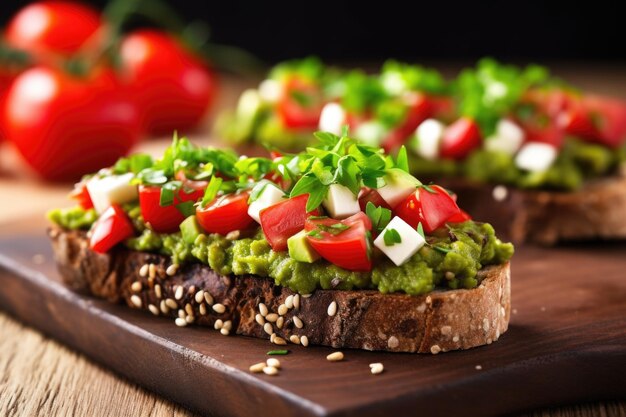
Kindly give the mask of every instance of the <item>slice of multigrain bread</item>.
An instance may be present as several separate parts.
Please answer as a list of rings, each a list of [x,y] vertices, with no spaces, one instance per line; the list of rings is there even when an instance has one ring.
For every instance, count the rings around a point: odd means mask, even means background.
[[[459,205],[472,215],[493,225],[498,236],[505,240],[520,244],[526,242],[550,246],[562,241],[576,241],[600,239],[626,239],[626,171],[613,177],[590,181],[578,191],[569,192],[522,190],[499,185],[489,185],[473,183],[461,180],[450,180],[442,183],[447,187],[454,190],[458,197]]]
[[[148,310],[155,315],[174,319],[177,325],[184,326],[190,323],[217,328],[224,334],[236,334],[271,339],[275,344],[295,343],[331,346],[337,348],[354,348],[400,352],[436,353],[485,345],[497,340],[507,330],[510,312],[510,264],[487,267],[480,271],[482,282],[476,289],[436,291],[427,295],[385,294],[370,290],[319,290],[308,296],[301,296],[286,288],[275,285],[273,281],[255,276],[222,276],[198,262],[177,267],[172,266],[168,257],[118,248],[105,255],[90,251],[85,233],[52,228],[49,232],[58,268],[66,283],[75,289],[114,302],[124,302],[132,308]]]

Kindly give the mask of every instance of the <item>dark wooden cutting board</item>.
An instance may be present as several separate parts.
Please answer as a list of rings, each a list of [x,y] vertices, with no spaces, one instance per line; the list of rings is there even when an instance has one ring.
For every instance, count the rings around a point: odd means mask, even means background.
[[[398,354],[346,350],[346,361],[332,364],[325,359],[331,348],[290,346],[291,354],[280,357],[283,367],[278,377],[248,373],[248,366],[266,359],[265,353],[274,347],[267,341],[238,336],[225,337],[212,330],[197,328],[178,328],[170,321],[74,293],[62,284],[53,264],[47,238],[42,235],[0,238],[0,307],[19,319],[85,354],[103,365],[153,391],[206,415],[263,416],[290,415],[294,416],[447,415],[497,415],[553,405],[596,400],[626,398],[626,243],[574,246],[556,249],[522,248],[513,259],[513,311],[510,328],[496,344],[471,350],[434,355]],[[375,376],[370,374],[368,363],[383,362],[386,372]]]

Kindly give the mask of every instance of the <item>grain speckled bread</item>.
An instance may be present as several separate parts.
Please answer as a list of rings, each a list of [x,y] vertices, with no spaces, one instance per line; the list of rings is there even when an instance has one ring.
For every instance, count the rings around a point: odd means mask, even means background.
[[[487,267],[480,271],[482,282],[477,289],[438,291],[420,297],[401,294],[382,294],[377,291],[318,290],[308,297],[289,298],[293,308],[281,307],[293,292],[286,288],[274,285],[273,281],[253,276],[233,277],[219,275],[202,264],[188,264],[173,272],[168,257],[118,248],[107,254],[97,254],[89,249],[85,233],[52,228],[49,232],[58,268],[66,283],[75,289],[114,302],[123,302],[133,308],[139,308],[174,319],[180,316],[179,325],[185,325],[184,321],[213,328],[216,321],[229,322],[224,333],[237,334],[270,339],[270,333],[276,333],[278,342],[308,338],[308,344],[331,346],[337,348],[354,348],[400,352],[436,353],[485,345],[494,342],[507,330],[510,312],[510,275],[509,264]],[[284,313],[276,316],[257,317],[261,310],[260,303],[266,305],[270,313]],[[269,323],[271,328],[262,324]]]
[[[517,244],[528,242],[544,245],[553,245],[559,242],[601,239],[626,239],[626,171],[617,176],[589,181],[581,190],[570,192],[524,190],[507,187],[472,183],[461,180],[438,181],[456,192],[459,205],[474,216],[492,224],[501,239],[512,241]]]

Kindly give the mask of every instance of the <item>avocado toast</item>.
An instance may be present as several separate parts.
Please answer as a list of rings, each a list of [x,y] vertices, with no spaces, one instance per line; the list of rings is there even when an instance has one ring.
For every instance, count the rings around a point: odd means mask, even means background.
[[[520,243],[526,241],[550,245],[565,240],[617,239],[626,237],[626,225],[621,210],[626,194],[624,167],[626,160],[626,105],[624,101],[583,92],[550,75],[546,68],[533,65],[523,68],[502,64],[490,59],[480,60],[476,67],[463,69],[450,83],[432,69],[390,61],[378,73],[368,74],[358,70],[344,71],[324,66],[313,58],[279,64],[259,86],[244,93],[235,112],[222,118],[219,131],[223,138],[236,142],[255,141],[271,146],[282,144],[302,150],[309,142],[307,132],[317,128],[338,133],[346,123],[357,140],[395,152],[404,144],[411,156],[410,172],[421,179],[433,180],[456,191],[461,205],[471,214],[490,222],[502,236]]]
[[[240,157],[229,151],[195,147],[185,139],[177,139],[156,162],[142,154],[120,160],[116,165],[84,179],[73,193],[80,206],[50,211],[49,217],[55,224],[49,231],[60,273],[73,288],[173,319],[179,327],[195,324],[213,327],[225,335],[238,334],[268,338],[275,344],[297,343],[380,350],[435,353],[492,343],[507,329],[510,304],[509,260],[514,247],[499,240],[489,224],[475,222],[457,206],[454,195],[438,185],[423,184],[410,174],[404,150],[394,159],[378,148],[364,145],[346,137],[320,131],[317,145],[299,154],[276,154],[269,158]]]

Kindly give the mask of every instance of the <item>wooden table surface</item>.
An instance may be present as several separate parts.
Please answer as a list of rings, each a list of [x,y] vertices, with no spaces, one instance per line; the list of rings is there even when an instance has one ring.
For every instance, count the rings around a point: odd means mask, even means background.
[[[0,416],[54,416],[77,415],[103,416],[107,415],[126,416],[193,416],[189,411],[118,377],[105,369],[37,332],[18,323],[0,311]],[[67,205],[66,195],[69,189],[68,185],[53,185],[41,183],[28,173],[11,147],[3,143],[0,147],[0,195],[6,199],[0,206],[0,235],[9,236],[24,232],[16,224],[23,219],[39,214],[40,224],[31,224],[28,228],[46,227],[44,212],[51,207]],[[583,88],[620,97],[626,98],[626,68],[605,66],[599,67],[563,66],[555,72]],[[539,416],[626,416],[626,402],[604,402],[606,403],[574,405],[550,410],[540,410],[528,415]],[[225,79],[217,108],[231,105],[244,84]],[[167,138],[145,141],[138,146],[138,150],[157,153],[169,143]],[[201,143],[210,143],[207,128],[189,137]]]

